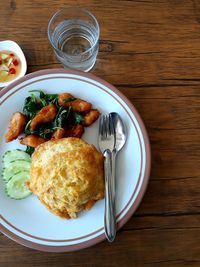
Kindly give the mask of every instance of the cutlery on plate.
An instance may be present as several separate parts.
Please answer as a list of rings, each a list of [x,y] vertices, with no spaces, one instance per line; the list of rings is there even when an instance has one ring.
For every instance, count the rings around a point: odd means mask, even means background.
[[[98,136],[99,147],[104,156],[104,164],[105,186],[105,205],[104,222],[105,234],[109,242],[111,242],[115,239],[116,233],[115,205],[114,200],[114,199],[112,195],[112,166],[111,162],[112,158],[112,152],[115,146],[115,135],[113,125],[113,123],[110,115],[108,116],[104,115],[100,117],[99,128],[99,138]]]

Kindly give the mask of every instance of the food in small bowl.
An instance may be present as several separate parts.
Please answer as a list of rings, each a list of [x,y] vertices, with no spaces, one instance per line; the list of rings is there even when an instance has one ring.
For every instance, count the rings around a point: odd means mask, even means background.
[[[96,201],[104,197],[103,159],[103,155],[92,145],[90,145],[81,139],[79,138],[70,137],[56,140],[50,140],[40,145],[33,154],[30,172],[30,178],[27,184],[29,188],[50,211],[56,215],[68,219],[77,217],[77,213],[83,210],[90,209]]]
[[[25,57],[22,50],[21,49],[17,43],[7,40],[9,41],[1,41],[0,44],[0,87],[4,87],[8,85],[13,81],[25,75],[27,69],[27,65]]]
[[[0,82],[6,82],[14,80],[17,76],[19,76],[21,69],[21,62],[19,58],[14,52],[10,51],[6,51],[2,50],[4,51],[0,51]]]

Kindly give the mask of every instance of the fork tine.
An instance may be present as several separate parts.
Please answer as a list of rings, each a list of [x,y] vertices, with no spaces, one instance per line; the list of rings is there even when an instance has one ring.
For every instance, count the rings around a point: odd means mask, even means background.
[[[113,121],[111,116],[109,113],[109,133],[110,135],[114,135],[114,130]]]
[[[104,116],[102,116],[100,117],[99,126],[99,132],[101,139],[103,137],[104,123]]]
[[[107,116],[103,115],[100,117],[99,128],[99,132],[101,140],[104,140],[106,138],[107,134],[106,135],[107,130],[106,121],[106,117]]]
[[[110,117],[106,116],[106,136],[108,137],[110,135],[110,131],[109,118]]]
[[[108,149],[111,151],[113,151],[115,143],[115,141],[114,126],[112,122],[112,117],[111,119],[109,115],[101,115],[99,122],[99,132],[98,137],[99,147],[102,153],[107,149]],[[111,126],[110,124],[111,122]]]
[[[105,114],[103,117],[104,121],[103,119],[103,127],[104,135],[103,135],[105,139],[107,136],[107,131],[108,133],[107,128],[107,117]]]

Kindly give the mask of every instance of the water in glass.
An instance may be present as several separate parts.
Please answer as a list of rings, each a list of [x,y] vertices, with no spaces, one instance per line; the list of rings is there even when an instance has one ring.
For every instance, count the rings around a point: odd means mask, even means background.
[[[89,71],[95,63],[98,51],[98,33],[97,29],[88,23],[82,20],[76,19],[67,19],[59,23],[55,29],[52,36],[52,40],[57,50],[55,50],[56,55],[63,65],[70,68],[77,69],[85,71]]]

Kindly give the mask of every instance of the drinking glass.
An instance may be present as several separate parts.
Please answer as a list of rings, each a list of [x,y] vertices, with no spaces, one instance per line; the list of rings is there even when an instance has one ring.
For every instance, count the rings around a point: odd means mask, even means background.
[[[48,37],[53,48],[56,56],[58,59],[65,67],[80,70],[87,72],[94,66],[97,57],[99,45],[99,38],[100,32],[99,25],[96,19],[93,14],[86,10],[81,8],[73,7],[65,8],[58,11],[53,15],[48,24]]]

